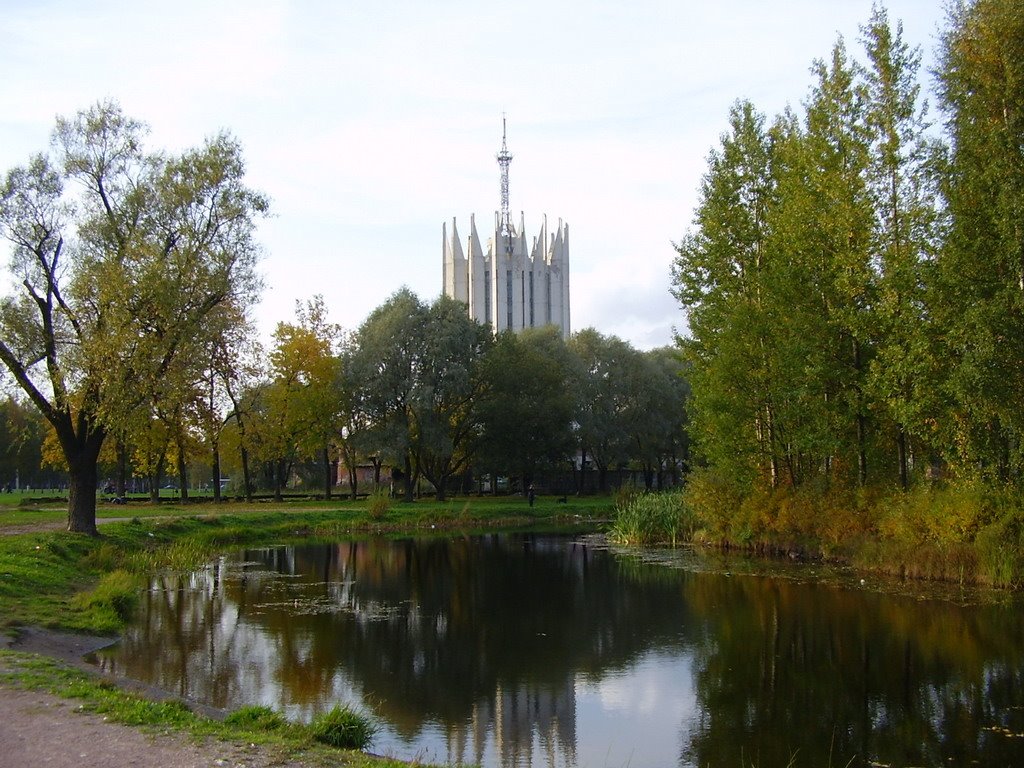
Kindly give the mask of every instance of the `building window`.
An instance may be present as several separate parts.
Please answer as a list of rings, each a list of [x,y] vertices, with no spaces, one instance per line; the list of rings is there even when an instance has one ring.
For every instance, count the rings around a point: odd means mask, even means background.
[[[546,320],[547,324],[551,324],[553,322],[552,315],[552,295],[551,274],[549,271],[546,275],[546,299],[545,303],[546,309]]]
[[[490,270],[485,271],[484,286],[484,308],[485,322],[490,323],[492,322],[491,315],[491,289]]]
[[[534,291],[534,274],[532,270],[529,273],[529,321],[530,327],[534,327],[535,325]]]
[[[507,270],[506,275],[506,307],[507,329],[513,329],[513,283],[512,270]]]

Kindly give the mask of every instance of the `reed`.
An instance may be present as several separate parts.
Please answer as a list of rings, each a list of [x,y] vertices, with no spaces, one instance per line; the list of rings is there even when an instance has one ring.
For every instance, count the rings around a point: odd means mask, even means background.
[[[664,544],[675,547],[680,543],[691,541],[694,532],[693,517],[679,491],[648,493],[628,497],[616,510],[608,535],[616,543],[632,546],[650,546]]]

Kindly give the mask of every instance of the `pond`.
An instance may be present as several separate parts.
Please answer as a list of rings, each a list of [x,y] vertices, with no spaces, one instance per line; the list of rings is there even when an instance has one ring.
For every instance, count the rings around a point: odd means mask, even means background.
[[[640,556],[612,550],[598,537],[494,533],[477,537],[361,541],[251,549],[222,557],[193,573],[155,576],[135,622],[120,643],[97,656],[99,666],[220,709],[263,703],[304,721],[340,702],[362,707],[382,725],[372,751],[403,759],[484,766],[689,767],[1024,765],[1024,617],[1016,598],[987,599],[953,590],[940,595],[921,593],[921,585],[865,584],[847,572],[806,565],[763,570],[743,559],[712,559],[684,550]]]

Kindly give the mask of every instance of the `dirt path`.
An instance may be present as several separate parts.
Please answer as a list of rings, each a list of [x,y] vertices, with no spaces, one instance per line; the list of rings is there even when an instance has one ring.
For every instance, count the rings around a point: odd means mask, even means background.
[[[0,686],[0,763],[11,766],[46,766],[50,768],[118,768],[130,766],[136,768],[264,768],[290,766],[299,767],[298,763],[281,763],[258,747],[213,741],[197,745],[184,735],[176,733],[150,734],[136,728],[108,722],[102,716],[76,711],[76,702],[39,692],[18,690]]]
[[[154,732],[107,721],[103,716],[81,711],[76,701],[37,691],[27,691],[0,684],[0,766],[45,766],[49,768],[229,768],[311,768],[311,764],[284,759],[271,747],[232,743],[211,739],[198,744],[186,734],[175,732]],[[57,633],[38,629],[24,629],[15,640],[6,642],[6,648],[54,657],[72,665],[87,668],[82,656],[108,643],[108,638]]]

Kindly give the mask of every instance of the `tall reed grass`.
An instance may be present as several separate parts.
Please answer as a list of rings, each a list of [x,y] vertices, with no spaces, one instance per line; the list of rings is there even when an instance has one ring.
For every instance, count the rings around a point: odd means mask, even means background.
[[[608,537],[617,543],[632,546],[648,546],[666,544],[673,547],[691,540],[694,528],[692,515],[679,490],[659,493],[646,493],[627,496],[616,509]]]

